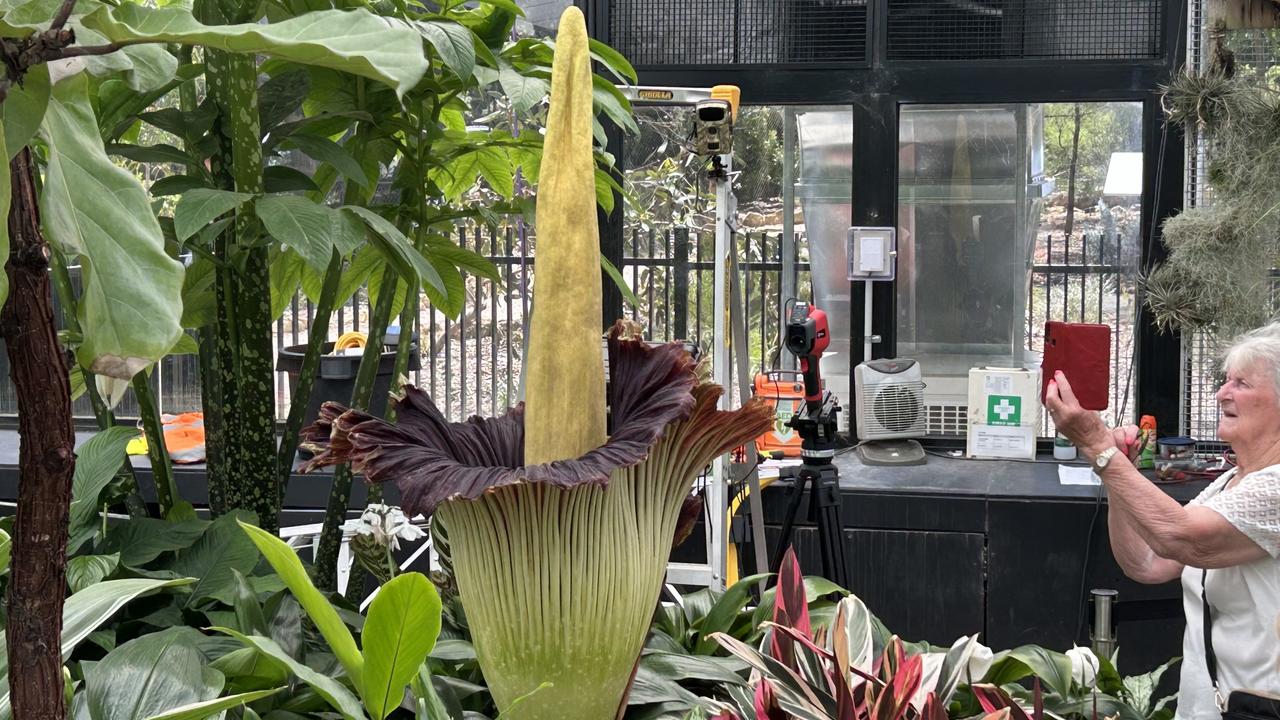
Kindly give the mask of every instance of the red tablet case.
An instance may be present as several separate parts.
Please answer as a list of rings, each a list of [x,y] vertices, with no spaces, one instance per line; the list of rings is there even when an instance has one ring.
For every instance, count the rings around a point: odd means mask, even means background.
[[[1082,407],[1091,410],[1105,410],[1109,405],[1111,329],[1109,325],[1050,321],[1045,324],[1044,351],[1042,365],[1042,383],[1041,400],[1044,401],[1048,384],[1054,377],[1055,371],[1062,371],[1070,383],[1073,391]]]

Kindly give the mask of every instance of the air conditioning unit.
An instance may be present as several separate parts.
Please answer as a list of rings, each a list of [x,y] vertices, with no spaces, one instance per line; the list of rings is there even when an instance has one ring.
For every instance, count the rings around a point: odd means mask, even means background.
[[[854,369],[855,420],[858,438],[865,441],[923,437],[926,432],[925,386],[919,364],[913,359],[880,359],[861,363]]]

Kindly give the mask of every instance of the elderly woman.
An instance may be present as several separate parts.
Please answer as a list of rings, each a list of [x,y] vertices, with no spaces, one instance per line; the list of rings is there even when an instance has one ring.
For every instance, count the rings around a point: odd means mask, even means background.
[[[1280,323],[1274,323],[1241,336],[1225,355],[1223,366],[1227,379],[1215,395],[1220,408],[1219,437],[1232,445],[1238,466],[1222,475],[1184,508],[1137,472],[1128,455],[1137,450],[1137,428],[1106,429],[1097,414],[1081,408],[1066,377],[1060,371],[1050,382],[1045,402],[1059,432],[1076,442],[1108,489],[1110,540],[1117,562],[1131,579],[1145,583],[1162,583],[1181,577],[1187,622],[1177,717],[1181,720],[1217,720],[1221,706],[1210,677],[1204,639],[1202,586],[1212,617],[1212,649],[1216,655],[1218,691],[1223,698],[1238,688],[1280,693]]]

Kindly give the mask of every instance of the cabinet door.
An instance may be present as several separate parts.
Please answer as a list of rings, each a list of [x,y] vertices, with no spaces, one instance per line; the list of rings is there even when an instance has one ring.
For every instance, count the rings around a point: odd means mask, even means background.
[[[984,631],[984,535],[975,533],[845,529],[843,533],[852,592],[859,596],[890,631],[909,641],[927,641],[940,645],[950,645],[958,636]],[[815,527],[796,528],[792,541],[805,575],[821,575],[821,561]],[[778,536],[778,528],[768,528],[769,543],[773,548]]]

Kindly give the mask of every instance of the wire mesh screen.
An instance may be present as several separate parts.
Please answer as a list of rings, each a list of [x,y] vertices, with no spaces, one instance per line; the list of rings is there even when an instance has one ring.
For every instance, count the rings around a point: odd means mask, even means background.
[[[899,60],[988,59],[1014,58],[1111,59],[1137,59],[1157,57],[1163,52],[1161,0],[974,0],[960,3],[953,0],[888,0],[887,57]]]
[[[1221,351],[1207,332],[1186,333],[1183,340],[1180,431],[1200,441],[1200,451],[1213,450],[1219,443],[1217,433],[1218,409],[1215,397]],[[1233,56],[1237,75],[1253,75],[1260,81],[1268,81],[1280,66],[1280,33],[1272,29],[1240,29],[1223,33],[1222,41]],[[1206,207],[1213,203],[1213,192],[1208,179],[1214,148],[1202,133],[1188,135],[1184,199],[1187,207]],[[1193,73],[1203,72],[1209,60],[1211,36],[1205,0],[1188,0],[1188,42],[1187,71]]]
[[[674,0],[617,0],[609,5],[610,43],[637,66],[743,64],[804,64],[861,63],[866,61],[868,16],[866,0]]]

